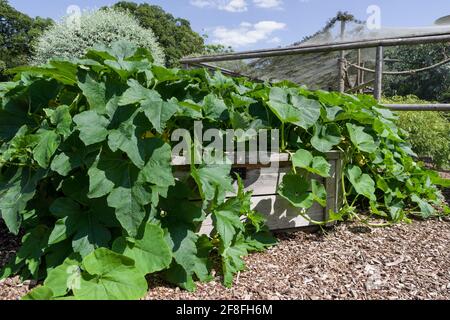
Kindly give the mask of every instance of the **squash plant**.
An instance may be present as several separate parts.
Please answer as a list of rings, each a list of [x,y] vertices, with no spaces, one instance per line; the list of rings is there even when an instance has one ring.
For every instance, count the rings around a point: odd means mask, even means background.
[[[225,77],[220,73],[210,74],[205,70],[168,69],[154,64],[149,52],[125,42],[117,42],[110,48],[96,48],[79,60],[54,60],[42,66],[16,68],[14,81],[0,84],[0,209],[2,219],[13,234],[23,231],[22,246],[16,255],[1,271],[0,278],[18,274],[23,278],[43,280],[43,284],[28,294],[25,299],[137,299],[143,297],[148,289],[146,275],[157,272],[168,281],[188,290],[195,290],[195,281],[211,281],[213,268],[220,270],[225,285],[232,286],[233,274],[246,268],[242,258],[251,252],[263,250],[277,243],[266,228],[264,218],[251,209],[251,192],[244,192],[240,178],[231,173],[231,164],[192,164],[186,178],[175,178],[171,163],[173,143],[168,138],[177,127],[194,131],[194,120],[201,120],[206,126],[221,129],[281,129],[281,150],[293,153],[293,169],[281,182],[279,193],[302,213],[316,202],[326,206],[326,190],[320,182],[306,178],[310,173],[328,177],[330,168],[324,154],[331,150],[343,150],[346,159],[341,180],[346,193],[342,212],[331,214],[331,220],[360,217],[356,208],[393,222],[404,221],[413,215],[427,218],[448,213],[437,185],[449,185],[447,181],[415,162],[410,147],[394,124],[396,116],[367,96],[353,96],[321,91],[313,92],[287,82],[270,85]],[[197,234],[201,225],[208,216],[212,217],[214,228],[211,236]],[[234,179],[239,187],[234,197],[225,197],[234,190]]]

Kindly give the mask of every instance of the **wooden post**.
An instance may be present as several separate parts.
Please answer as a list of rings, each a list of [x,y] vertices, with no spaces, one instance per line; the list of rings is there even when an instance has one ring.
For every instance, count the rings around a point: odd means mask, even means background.
[[[356,86],[360,86],[362,84],[361,79],[362,81],[362,73],[360,69],[357,70],[357,75]],[[361,67],[361,49],[358,49],[357,60],[358,60],[357,63],[358,66]]]
[[[374,97],[379,101],[381,100],[382,94],[382,87],[383,67],[383,59],[384,61],[383,54],[383,48],[384,47],[381,46],[377,47],[376,56],[375,80],[374,95]]]
[[[339,92],[344,93],[345,91],[345,61],[344,63],[345,57],[345,52],[343,49],[340,53],[339,66]],[[346,24],[345,20],[341,20],[341,31],[340,38],[341,36],[341,41],[344,41],[345,33],[345,24]]]

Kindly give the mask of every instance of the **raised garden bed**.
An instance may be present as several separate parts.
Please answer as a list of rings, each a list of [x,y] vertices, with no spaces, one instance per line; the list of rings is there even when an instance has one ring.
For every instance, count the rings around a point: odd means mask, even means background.
[[[341,184],[343,153],[338,151],[327,152],[327,158],[331,167],[329,178],[325,178],[315,175],[310,175],[309,180],[314,179],[324,184],[327,194],[327,202],[325,208],[316,202],[310,209],[304,211],[291,205],[288,201],[278,194],[278,187],[284,176],[292,170],[292,162],[289,153],[273,154],[270,157],[270,165],[256,164],[237,164],[233,165],[233,171],[241,177],[246,191],[252,191],[252,209],[264,215],[267,219],[267,225],[271,231],[285,231],[308,227],[317,226],[313,221],[318,222],[324,222],[329,220],[329,212],[337,212],[341,209],[342,203],[342,189]],[[174,157],[172,163],[176,171],[175,176],[182,179],[189,174],[189,167],[188,162],[185,157]],[[203,223],[200,233],[209,235],[214,228],[211,217],[208,217]],[[231,161],[237,162],[233,155],[228,155]],[[234,185],[236,193],[238,187],[236,182]],[[228,195],[230,198],[236,194],[230,193]],[[249,163],[248,158],[241,162]],[[199,199],[193,199],[194,202]]]

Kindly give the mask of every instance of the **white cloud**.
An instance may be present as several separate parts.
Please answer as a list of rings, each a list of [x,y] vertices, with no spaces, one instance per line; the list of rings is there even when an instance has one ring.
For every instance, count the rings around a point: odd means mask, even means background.
[[[191,4],[200,8],[210,7],[211,8],[217,8],[217,9],[226,11],[231,12],[244,12],[248,10],[248,5],[246,0],[191,0],[190,2]]]
[[[283,1],[281,0],[253,0],[254,5],[260,8],[281,8]]]
[[[286,29],[286,24],[274,21],[260,21],[260,22],[253,24],[246,22],[242,22],[239,27],[235,28],[217,27],[212,31],[213,38],[213,42],[237,48],[255,44],[261,41],[268,40],[275,31]]]
[[[281,42],[281,39],[278,37],[274,37],[270,39],[266,42],[272,44],[277,44]]]

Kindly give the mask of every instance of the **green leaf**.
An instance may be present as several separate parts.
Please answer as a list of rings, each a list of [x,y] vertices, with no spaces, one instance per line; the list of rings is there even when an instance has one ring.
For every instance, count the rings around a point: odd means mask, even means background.
[[[44,282],[44,286],[52,291],[52,297],[60,297],[64,296],[71,290],[75,288],[79,287],[80,283],[81,277],[80,263],[76,260],[69,257],[59,266],[49,272],[47,277]]]
[[[321,205],[322,207],[326,207],[327,205],[327,192],[324,185],[318,181],[314,179],[312,180],[311,181],[311,191],[314,201],[315,201]]]
[[[36,280],[38,276],[39,266],[46,247],[47,249],[50,231],[45,225],[39,225],[31,230],[22,238],[22,244],[21,248],[17,251],[15,262],[16,264],[24,261],[31,275]]]
[[[241,237],[233,246],[225,247],[220,247],[220,252],[222,259],[222,266],[224,281],[225,286],[229,288],[233,285],[233,278],[234,274],[245,269],[245,263],[243,257],[248,256],[248,246]]]
[[[94,110],[99,113],[104,113],[106,108],[107,101],[106,100],[106,90],[107,90],[105,82],[97,81],[94,73],[90,72],[86,72],[85,70],[81,70],[78,75],[78,86],[82,91],[88,102],[90,107],[90,110]]]
[[[68,216],[63,218],[56,221],[55,226],[50,235],[49,240],[49,244],[55,244],[65,240],[69,237],[76,233],[79,228],[81,217],[79,216]]]
[[[113,250],[126,256],[134,260],[136,267],[140,270],[142,274],[150,274],[168,268],[172,260],[172,252],[165,241],[164,237],[164,233],[161,227],[147,223],[145,226],[142,237],[128,241],[126,237],[117,238],[113,245]]]
[[[72,216],[81,214],[82,212],[80,208],[80,205],[71,199],[69,198],[57,198],[52,204],[49,209],[52,214],[57,217],[62,218],[69,216]]]
[[[297,108],[300,112],[300,120],[296,123],[298,125],[306,130],[316,124],[320,117],[321,113],[321,105],[318,101],[306,98],[300,95],[294,94],[291,99],[293,106]]]
[[[330,176],[330,172],[331,166],[327,160],[323,157],[313,157],[312,153],[303,149],[299,149],[292,157],[292,161],[294,166],[300,168],[305,169],[310,172],[321,176],[326,178]]]
[[[127,186],[115,188],[110,194],[107,199],[109,206],[115,209],[116,216],[119,221],[128,234],[133,237],[137,235],[139,227],[140,227],[146,215],[145,205],[149,204],[151,200],[151,194],[145,190],[142,186],[133,186],[130,184],[125,185]]]
[[[358,166],[350,165],[347,169],[347,176],[349,180],[355,189],[357,193],[364,196],[373,201],[376,201],[375,190],[375,183],[373,179],[367,174],[363,174],[361,169]]]
[[[281,196],[290,202],[294,207],[308,209],[313,206],[314,200],[314,195],[309,191],[310,187],[310,182],[305,178],[299,175],[292,174],[288,174],[283,177],[282,183],[279,185],[278,192]]]
[[[148,99],[143,101],[141,105],[144,112],[146,116],[153,126],[156,131],[161,134],[165,130],[167,123],[172,117],[179,109],[178,105],[174,102],[170,102],[151,100]]]
[[[126,184],[126,179],[131,179],[130,173],[133,176],[138,170],[129,166],[132,164],[124,160],[119,153],[113,153],[102,150],[102,151],[97,158],[88,171],[89,179],[89,192],[87,196],[92,199],[102,197],[109,194],[113,190],[115,186],[118,186],[125,182]],[[124,176],[123,173],[128,173],[128,176]]]
[[[155,138],[147,140],[147,148],[149,151],[150,157],[147,163],[144,167],[140,173],[140,180],[156,185],[160,187],[167,187],[175,185],[175,180],[172,171],[171,161],[172,161],[171,147],[160,139]]]
[[[216,230],[221,237],[224,246],[226,247],[230,246],[232,241],[236,234],[240,231],[244,231],[244,226],[241,220],[241,203],[240,199],[236,198],[231,198],[214,210],[212,214],[212,219]]]
[[[71,171],[75,169],[79,168],[83,165],[90,166],[95,155],[94,153],[98,147],[92,146],[86,147],[83,142],[79,139],[77,134],[70,136],[59,148],[61,152],[54,157],[52,162],[50,166],[51,170],[56,172],[60,175],[64,177],[68,176]]]
[[[66,138],[71,134],[71,130],[72,118],[70,114],[70,106],[62,105],[53,110],[54,109],[45,109],[46,113],[49,115],[51,123],[57,127],[56,133],[61,135]]]
[[[83,257],[91,253],[96,249],[103,247],[109,247],[109,243],[111,239],[111,233],[107,228],[97,221],[95,213],[85,213],[81,218],[72,239],[72,245],[74,252],[78,253]]]
[[[82,275],[79,288],[73,288],[74,297],[78,300],[136,300],[142,298],[147,292],[147,282],[143,274],[136,268],[132,259],[116,253],[104,248],[100,248],[83,259],[82,266],[85,271]]]
[[[110,148],[113,152],[120,150],[126,153],[131,160],[138,168],[142,168],[144,165],[144,158],[143,160],[138,146],[137,127],[133,123],[133,118],[128,121],[124,122],[120,125],[119,129],[113,130],[110,132],[108,140],[108,144]]]
[[[139,103],[146,116],[158,133],[162,133],[171,117],[179,110],[178,104],[170,101],[168,102],[163,101],[160,95],[157,91],[145,88],[138,82],[134,80],[130,80],[128,83],[130,87],[119,100],[119,105],[129,105]]]
[[[21,213],[25,210],[28,203],[34,196],[38,182],[46,175],[46,171],[41,169],[36,172],[29,168],[22,168],[13,173],[11,177],[5,181],[1,181],[4,177],[0,176],[0,215],[4,221],[10,232],[17,235],[22,221]]]
[[[146,88],[140,84],[137,80],[131,79],[128,82],[129,88],[125,91],[118,102],[119,106],[131,105],[135,104],[140,103],[145,100],[154,101],[161,101],[161,96],[157,91]]]
[[[334,147],[340,143],[342,139],[340,130],[338,126],[334,124],[317,125],[315,126],[314,135],[311,140],[311,144],[314,148],[320,152],[325,153],[330,152]]]
[[[51,289],[45,286],[38,286],[31,291],[23,297],[22,298],[21,300],[36,300],[40,301],[45,300],[52,300],[52,299],[54,295]]]
[[[427,219],[435,215],[436,214],[436,210],[425,200],[420,198],[417,194],[413,194],[411,197],[411,201],[416,202],[419,207],[421,211],[421,217],[425,219]]]
[[[190,291],[194,291],[196,287],[194,280],[194,275],[198,277],[199,280],[204,282],[212,279],[209,270],[208,256],[210,251],[212,250],[212,246],[209,240],[206,236],[199,237],[196,233],[190,230],[188,226],[180,223],[176,224],[172,223],[169,227],[169,237],[167,240],[173,252],[174,262],[169,270],[165,271],[164,275],[167,280],[180,286]]]
[[[302,112],[296,107],[289,103],[288,98],[288,92],[280,87],[275,87],[270,89],[270,99],[267,103],[269,107],[282,123],[292,123],[298,125],[298,126],[305,125],[305,121],[302,121]]]
[[[202,199],[209,201],[214,199],[217,195],[219,199],[224,199],[227,191],[231,192],[234,191],[232,184],[232,180],[230,176],[231,165],[227,165],[203,165],[198,168],[194,167],[196,166],[191,167],[191,175],[196,182],[199,188]]]
[[[209,94],[204,98],[202,106],[203,106],[203,112],[205,117],[216,121],[225,121],[229,118],[228,109],[224,101],[213,94]]]
[[[61,140],[59,135],[55,131],[42,129],[37,132],[38,142],[36,146],[33,151],[33,156],[34,158],[42,168],[46,168],[49,166],[51,157],[53,156],[59,145]]]
[[[77,125],[76,129],[80,131],[80,138],[86,146],[101,142],[105,140],[108,134],[107,125],[108,127],[109,122],[106,118],[100,115],[94,111],[86,111],[79,114],[74,117],[74,121]]]
[[[375,152],[378,148],[378,144],[376,143],[375,142],[373,137],[365,132],[365,127],[357,126],[350,123],[346,124],[350,137],[350,138],[353,143],[359,150],[364,152],[371,153]]]

